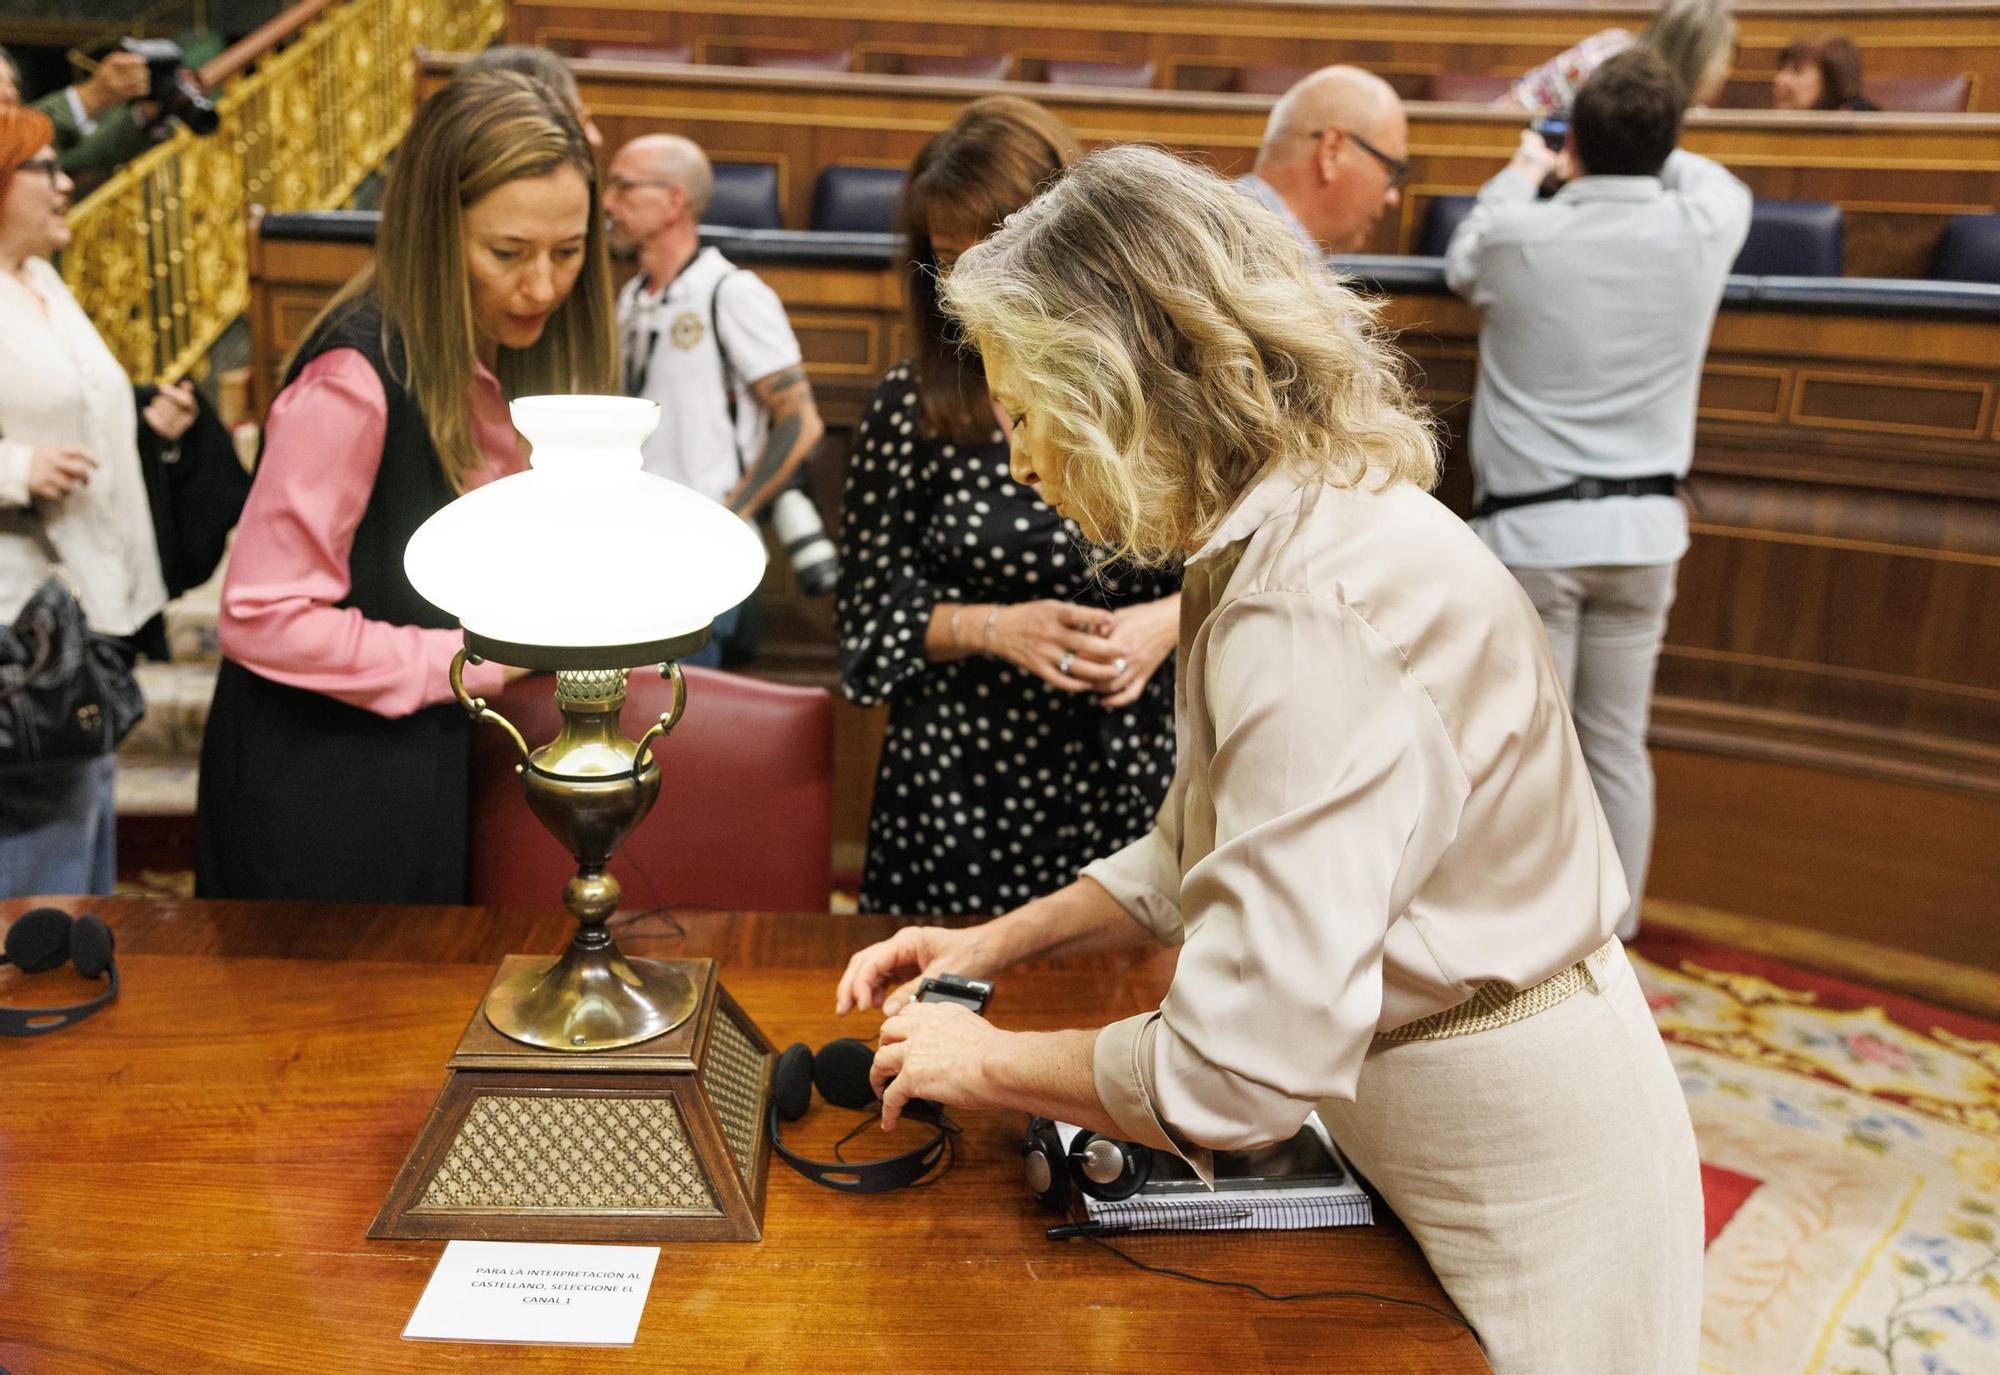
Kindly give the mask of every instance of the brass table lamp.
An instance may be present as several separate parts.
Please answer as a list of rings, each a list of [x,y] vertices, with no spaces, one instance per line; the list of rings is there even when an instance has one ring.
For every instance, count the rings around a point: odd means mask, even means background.
[[[658,422],[657,404],[636,398],[559,396],[514,401],[514,424],[533,446],[530,470],[470,491],[433,516],[409,541],[404,562],[414,588],[461,620],[466,643],[450,667],[451,688],[467,712],[512,737],[529,808],[578,862],[562,896],[578,927],[560,958],[508,957],[451,1059],[446,1085],[369,1235],[533,1240],[754,1239],[761,1229],[770,1044],[721,988],[710,960],[657,961],[625,957],[606,927],[621,898],[608,862],[656,800],[663,780],[651,746],[673,729],[687,703],[677,660],[706,644],[711,620],[753,591],[766,564],[762,539],[735,514],[680,485],[641,470],[639,444]],[[464,667],[488,661],[555,673],[560,732],[539,749],[465,686]],[[674,684],[671,707],[635,743],[618,726],[631,668],[655,664]]]

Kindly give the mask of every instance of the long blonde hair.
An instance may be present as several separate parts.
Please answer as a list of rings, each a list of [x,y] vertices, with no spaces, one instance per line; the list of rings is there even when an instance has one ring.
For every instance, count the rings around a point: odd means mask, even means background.
[[[395,377],[416,399],[445,474],[456,491],[486,459],[473,438],[469,402],[478,357],[462,224],[464,210],[504,184],[573,166],[589,186],[589,214],[582,268],[571,293],[554,311],[537,342],[525,350],[499,349],[497,374],[507,397],[554,392],[607,392],[617,390],[617,335],[596,165],[579,128],[556,94],[515,72],[494,71],[456,77],[421,107],[401,145],[386,187],[373,260],[323,311],[306,338],[371,292],[381,305],[383,352]]]
[[[1135,561],[1157,564],[1205,543],[1240,494],[1275,463],[1336,485],[1435,482],[1438,455],[1429,422],[1405,392],[1396,360],[1374,330],[1377,308],[1350,290],[1274,216],[1212,173],[1156,148],[1122,145],[1092,153],[994,235],[962,256],[943,284],[944,300],[995,372],[1034,411],[1042,436],[1064,456],[1063,486],[1081,522]]]

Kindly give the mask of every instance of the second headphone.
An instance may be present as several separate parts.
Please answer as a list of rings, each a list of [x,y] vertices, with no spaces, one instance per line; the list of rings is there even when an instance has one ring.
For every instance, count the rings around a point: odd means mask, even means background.
[[[1024,1171],[1029,1188],[1048,1209],[1068,1215],[1078,1193],[1100,1201],[1116,1201],[1133,1197],[1151,1178],[1153,1154],[1149,1146],[1078,1129],[1066,1147],[1053,1120],[1034,1116],[1029,1122],[1023,1145]]]

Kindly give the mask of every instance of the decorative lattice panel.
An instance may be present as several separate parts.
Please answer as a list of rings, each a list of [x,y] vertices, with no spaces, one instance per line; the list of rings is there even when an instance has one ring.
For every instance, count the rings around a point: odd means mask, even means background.
[[[766,1058],[726,1004],[716,1009],[713,1040],[703,1071],[703,1082],[718,1115],[728,1145],[746,1185],[750,1185],[765,1117],[760,1111],[766,1076]]]
[[[417,1209],[422,1210],[504,1209],[509,1211],[610,1212],[631,1211],[713,1215],[719,1210],[672,1097],[507,1095],[490,1093],[475,1100]]]

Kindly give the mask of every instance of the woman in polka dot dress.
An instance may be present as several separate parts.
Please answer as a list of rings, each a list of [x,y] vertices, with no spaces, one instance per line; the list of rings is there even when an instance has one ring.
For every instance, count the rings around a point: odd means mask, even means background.
[[[979,359],[951,341],[937,302],[936,277],[1080,155],[1073,134],[1039,105],[1012,96],[976,101],[917,155],[899,214],[912,253],[907,285],[916,355],[886,376],[862,424],[844,496],[836,619],[843,687],[853,702],[890,705],[860,896],[862,910],[900,914],[997,913],[1074,881],[1083,865],[1147,832],[1174,770],[1172,653],[1178,636],[1178,576],[1115,566],[1093,572],[1093,554],[1073,525],[1008,476],[1009,419],[991,404]]]

